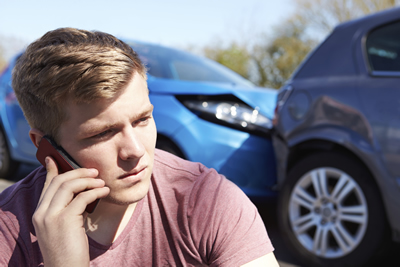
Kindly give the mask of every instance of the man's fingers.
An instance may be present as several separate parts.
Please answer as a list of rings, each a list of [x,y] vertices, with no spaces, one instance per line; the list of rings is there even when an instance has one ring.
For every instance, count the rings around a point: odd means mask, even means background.
[[[70,205],[74,198],[82,198],[81,194],[85,195],[89,195],[93,193],[86,194],[93,190],[99,188],[103,188],[105,184],[103,180],[99,179],[87,178],[81,178],[79,179],[71,180],[63,183],[58,189],[51,201],[50,206],[49,204],[48,211],[51,213],[56,213]],[[96,200],[97,194],[88,200],[92,202],[85,202],[85,198],[80,200],[83,201],[82,205],[85,206]],[[103,195],[99,197],[104,197]]]
[[[50,181],[51,183],[52,178],[53,178],[59,174],[57,165],[55,161],[52,157],[48,156],[45,159],[47,175],[46,177],[46,181]]]
[[[75,214],[83,214],[86,208],[86,206],[98,199],[104,198],[109,194],[110,190],[108,187],[100,187],[102,188],[97,188],[87,191],[79,193],[71,202],[68,206],[67,211],[68,209],[67,214],[70,214],[71,216]]]
[[[38,207],[41,206],[45,209],[47,209],[56,193],[64,183],[73,180],[79,180],[83,178],[90,178],[90,180],[99,180],[95,179],[98,175],[98,171],[95,169],[90,169],[82,168],[66,172],[62,174],[58,174],[57,166],[54,160],[50,157],[46,157],[47,164],[46,168],[48,172],[47,174],[45,183],[38,203]]]
[[[48,156],[48,157],[45,158],[47,175],[46,174],[46,179],[43,187],[39,201],[39,205],[40,204],[46,191],[50,184],[53,178],[58,175],[58,170],[57,166],[55,162],[52,158]]]

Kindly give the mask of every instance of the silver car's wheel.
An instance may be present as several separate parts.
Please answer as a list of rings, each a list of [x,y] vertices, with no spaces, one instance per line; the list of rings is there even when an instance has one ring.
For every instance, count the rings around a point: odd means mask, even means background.
[[[364,266],[378,259],[380,250],[384,248],[388,234],[383,203],[377,186],[365,165],[352,156],[335,152],[321,152],[307,155],[296,163],[289,171],[279,196],[278,220],[282,236],[287,246],[296,257],[303,262],[305,266]]]
[[[338,169],[326,167],[320,167],[312,170],[303,175],[296,184],[291,194],[289,205],[289,218],[292,229],[299,242],[307,249],[315,255],[325,258],[333,258],[342,257],[351,252],[359,245],[365,233],[368,222],[368,211],[366,199],[360,187],[354,179],[346,173]]]

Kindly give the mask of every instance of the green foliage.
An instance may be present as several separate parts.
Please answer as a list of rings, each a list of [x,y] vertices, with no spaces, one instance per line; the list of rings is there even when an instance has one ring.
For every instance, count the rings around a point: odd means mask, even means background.
[[[203,52],[205,56],[216,61],[225,66],[231,69],[240,75],[245,78],[249,78],[248,68],[250,57],[249,51],[245,47],[240,45],[233,41],[227,48],[223,48],[220,46],[208,46],[204,48]]]
[[[262,87],[280,88],[291,75],[307,55],[315,46],[317,42],[311,39],[304,39],[303,34],[305,31],[305,26],[300,19],[290,19],[275,29],[275,37],[271,42],[266,41],[254,46],[252,55],[259,75],[257,81],[252,81]]]
[[[0,74],[1,72],[4,68],[6,65],[6,59],[5,61],[3,54],[4,56],[4,50],[2,46],[1,45],[0,43]]]
[[[255,84],[263,87],[280,88],[290,77],[295,70],[311,50],[323,39],[328,35],[337,24],[375,12],[392,7],[399,4],[400,0],[296,0],[296,12],[287,20],[280,23],[269,38],[264,34],[252,46],[246,45],[239,45],[235,40],[224,49],[219,45],[209,45],[203,49],[204,55],[222,64],[235,71]],[[244,43],[249,43],[249,40],[240,40]]]
[[[337,24],[364,16],[368,14],[376,12],[393,7],[400,2],[397,0],[296,0],[297,15],[302,17],[308,25],[308,27],[320,32],[325,35],[329,33]]]

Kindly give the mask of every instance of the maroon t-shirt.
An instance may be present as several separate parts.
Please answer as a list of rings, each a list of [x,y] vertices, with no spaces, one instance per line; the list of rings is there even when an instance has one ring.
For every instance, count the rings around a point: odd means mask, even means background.
[[[156,150],[153,174],[149,191],[145,198],[139,202],[127,226],[112,245],[104,246],[89,238],[91,266],[239,266],[274,251],[268,236],[264,224],[255,207],[238,187],[212,169],[207,168],[200,164],[183,160],[163,151]],[[42,266],[42,259],[31,218],[36,206],[44,183],[46,172],[41,166],[24,179],[4,191],[0,196],[0,266]]]

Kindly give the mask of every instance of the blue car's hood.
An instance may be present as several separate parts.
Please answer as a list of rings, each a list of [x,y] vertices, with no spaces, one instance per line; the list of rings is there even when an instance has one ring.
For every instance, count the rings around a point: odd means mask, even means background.
[[[156,78],[149,76],[148,79],[148,85],[149,89],[152,94],[184,95],[215,95],[230,94],[234,95],[246,103],[254,108],[258,107],[261,113],[269,118],[273,117],[277,94],[277,90],[273,89],[250,87],[246,88],[224,83],[214,83],[183,81]]]

